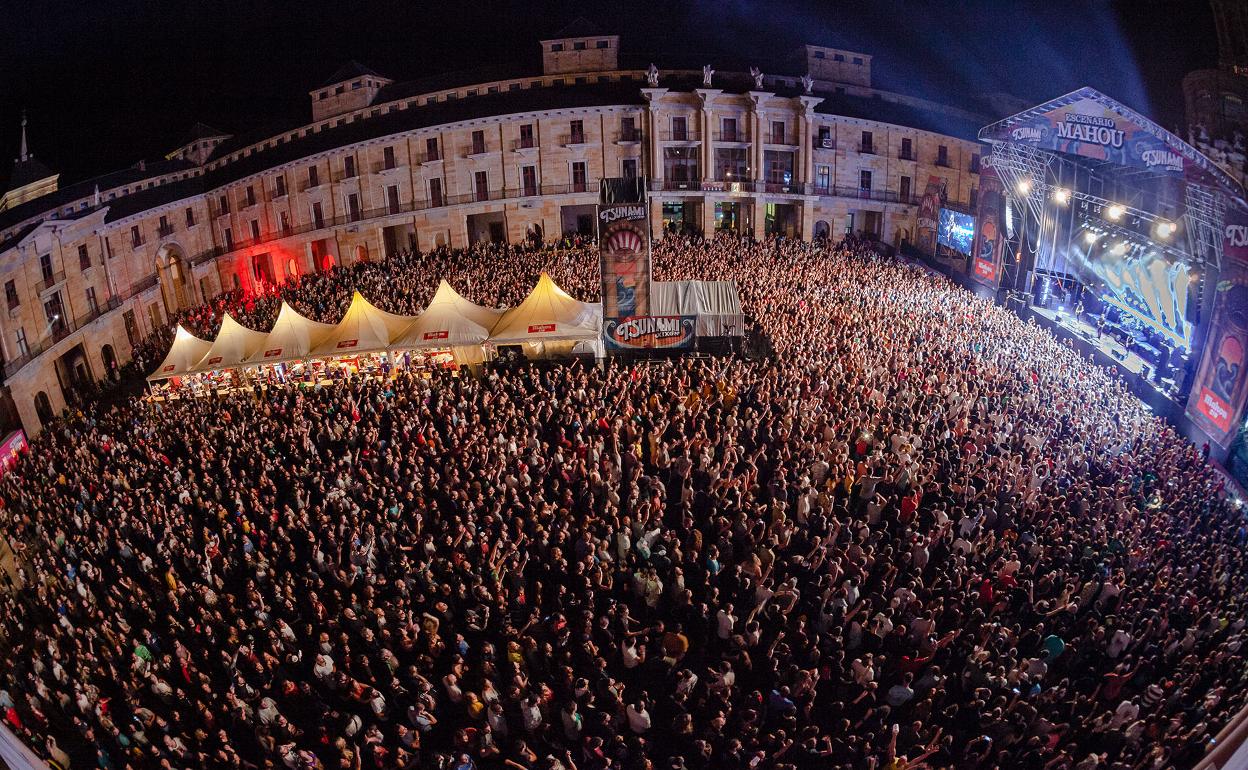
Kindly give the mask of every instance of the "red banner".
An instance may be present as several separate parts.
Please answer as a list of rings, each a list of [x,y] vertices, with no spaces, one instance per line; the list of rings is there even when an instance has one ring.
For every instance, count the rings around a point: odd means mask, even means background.
[[[535,333],[548,333],[556,331],[556,324],[552,323],[547,324],[537,324],[528,326],[528,333],[532,334]]]
[[[1248,262],[1229,239],[1224,242],[1225,256],[1204,349],[1187,410],[1188,416],[1219,445],[1228,447],[1236,435],[1248,398],[1248,380],[1245,369],[1248,346]],[[1246,216],[1241,212],[1227,211],[1227,231]]]

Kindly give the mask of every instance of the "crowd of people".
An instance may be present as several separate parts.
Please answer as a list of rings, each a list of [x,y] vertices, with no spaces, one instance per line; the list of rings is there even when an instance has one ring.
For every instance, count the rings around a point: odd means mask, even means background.
[[[1201,454],[1139,403],[1119,378],[1010,312],[862,245],[670,237],[654,246],[655,278],[735,279],[751,326],[770,339],[773,355],[761,360],[694,357],[633,364],[524,365],[470,376],[407,374],[247,395],[124,406],[64,421],[34,440],[29,456],[0,485],[0,524],[20,556],[22,589],[0,597],[5,661],[0,673],[0,712],[10,728],[62,768],[506,768],[510,770],[701,770],[966,768],[1154,770],[1191,767],[1223,724],[1245,704],[1248,525]],[[281,292],[298,310],[330,320],[356,287],[385,309],[412,313],[442,277],[481,304],[515,303],[544,268],[580,300],[597,300],[592,249],[442,252],[336,272]],[[261,329],[275,310],[270,300],[239,311]],[[226,305],[183,318],[206,335]]]

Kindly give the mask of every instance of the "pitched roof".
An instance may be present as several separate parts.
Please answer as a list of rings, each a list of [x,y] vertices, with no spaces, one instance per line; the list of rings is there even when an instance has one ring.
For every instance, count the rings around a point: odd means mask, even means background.
[[[228,133],[218,130],[202,122],[195,122],[187,132],[179,146],[183,146],[201,139],[229,136]]]
[[[318,87],[324,87],[346,81],[361,76],[370,76],[383,77],[373,70],[352,59],[343,65]]]
[[[50,169],[32,155],[28,155],[25,160],[18,160],[14,162],[6,190],[14,190],[31,183],[55,176],[56,172]]]

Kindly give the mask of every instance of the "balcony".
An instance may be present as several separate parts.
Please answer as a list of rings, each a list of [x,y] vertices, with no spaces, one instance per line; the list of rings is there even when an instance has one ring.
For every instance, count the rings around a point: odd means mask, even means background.
[[[157,230],[158,238],[164,238],[168,237],[172,235],[174,231],[173,225],[166,225],[160,226]]]
[[[418,156],[418,162],[421,164],[427,164],[441,162],[443,159],[442,154],[439,149],[431,152],[427,152]]]
[[[621,144],[632,144],[641,142],[643,138],[642,130],[636,129],[626,131],[618,131],[612,136],[615,142]]]
[[[913,152],[903,151],[902,150],[898,155],[899,160],[915,162],[917,159]]]
[[[584,132],[578,133],[572,133],[560,135],[558,139],[558,143],[563,146],[578,146],[588,144],[587,136]]]
[[[862,154],[877,154],[873,144],[860,144],[858,151]]]
[[[46,274],[37,285],[37,291],[42,292],[50,289],[65,280],[65,275],[64,271],[58,271]]]
[[[661,141],[668,142],[695,142],[700,141],[700,132],[694,129],[687,129],[683,131],[665,131],[660,134]]]
[[[538,143],[534,137],[524,137],[512,141],[512,151],[520,151],[536,149],[538,147]]]
[[[749,139],[748,132],[740,130],[734,131],[720,131],[715,133],[713,141],[717,142],[732,143],[749,143]]]
[[[951,167],[947,158],[938,158],[934,164],[936,167],[947,168],[951,168]]]
[[[765,144],[789,146],[798,146],[799,142],[796,134],[788,133],[781,133],[773,132],[765,135]]]
[[[812,147],[816,150],[836,150],[836,141],[830,136],[823,137],[815,136],[812,140]]]
[[[463,148],[463,157],[470,158],[483,155],[490,153],[489,152],[488,146],[483,143],[481,144],[474,144],[468,145]]]

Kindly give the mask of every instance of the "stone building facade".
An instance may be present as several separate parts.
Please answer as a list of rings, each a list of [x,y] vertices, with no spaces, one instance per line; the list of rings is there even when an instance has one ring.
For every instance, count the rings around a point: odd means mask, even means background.
[[[309,95],[314,120],[263,135],[230,136],[201,125],[165,158],[71,186],[40,180],[42,194],[0,211],[0,281],[6,291],[0,311],[0,345],[10,412],[32,434],[74,399],[82,383],[103,378],[130,359],[132,346],[168,322],[169,315],[230,289],[249,289],[403,250],[463,246],[484,241],[552,241],[568,233],[592,234],[599,181],[602,177],[648,176],[654,236],[673,230],[730,230],[760,238],[772,232],[807,239],[860,231],[893,243],[914,238],[918,203],[930,181],[942,183],[949,207],[974,207],[981,149],[973,137],[983,117],[871,87],[869,55],[808,45],[793,55],[792,75],[623,67],[617,38],[584,27],[542,42],[544,72],[460,84],[447,77],[401,84],[351,62]]]

